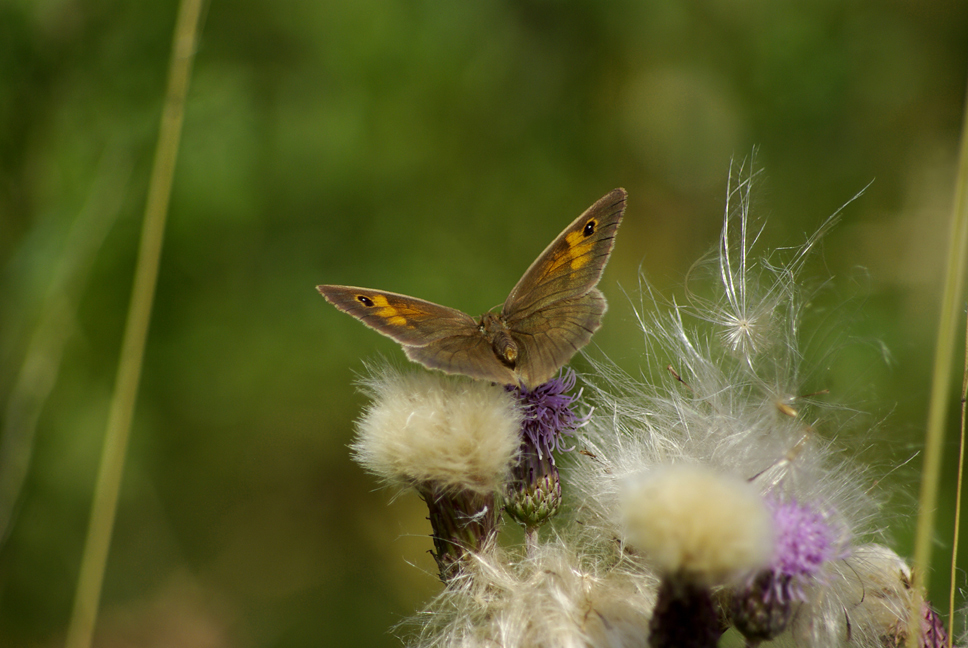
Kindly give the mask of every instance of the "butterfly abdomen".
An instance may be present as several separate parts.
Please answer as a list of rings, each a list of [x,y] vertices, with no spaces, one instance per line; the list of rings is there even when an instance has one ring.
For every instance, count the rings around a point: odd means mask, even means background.
[[[483,315],[481,319],[480,328],[485,337],[491,344],[495,354],[502,364],[510,368],[514,368],[518,358],[518,347],[504,321],[494,313],[488,312]]]

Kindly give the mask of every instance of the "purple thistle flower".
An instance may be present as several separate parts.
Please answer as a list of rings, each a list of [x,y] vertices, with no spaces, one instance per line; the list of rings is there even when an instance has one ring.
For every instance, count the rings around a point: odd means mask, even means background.
[[[568,393],[576,384],[577,376],[573,370],[566,368],[559,376],[529,391],[516,386],[505,386],[506,390],[513,393],[522,405],[524,416],[522,427],[522,433],[525,442],[537,449],[540,458],[551,454],[551,450],[568,451],[572,449],[562,446],[564,437],[573,437],[577,429],[587,422],[588,416],[580,417],[576,415],[571,406],[581,395],[581,390],[574,396]]]
[[[769,496],[766,501],[773,515],[775,535],[775,554],[769,570],[773,572],[775,584],[771,593],[780,604],[795,600],[806,600],[801,585],[817,576],[825,563],[846,557],[847,551],[837,542],[839,531],[823,513],[807,505],[799,504],[795,500],[783,501]]]
[[[506,387],[519,401],[523,414],[521,433],[521,453],[519,462],[512,472],[512,477],[507,492],[506,510],[531,533],[557,513],[561,500],[560,476],[553,455],[553,450],[570,451],[563,444],[563,438],[572,436],[589,419],[575,414],[571,406],[581,394],[573,396],[567,392],[576,385],[576,373],[567,368],[557,377],[529,391],[513,386]]]
[[[942,619],[926,600],[922,604],[921,635],[918,641],[919,648],[943,648],[948,645],[948,636]]]
[[[838,541],[839,530],[823,513],[812,507],[792,500],[784,501],[774,497],[766,497],[766,503],[772,514],[774,530],[774,556],[770,566],[756,574],[744,587],[734,593],[730,606],[731,617],[738,630],[746,637],[750,646],[773,638],[784,631],[792,617],[794,602],[807,600],[802,586],[820,575],[825,563],[846,557],[847,552]]]

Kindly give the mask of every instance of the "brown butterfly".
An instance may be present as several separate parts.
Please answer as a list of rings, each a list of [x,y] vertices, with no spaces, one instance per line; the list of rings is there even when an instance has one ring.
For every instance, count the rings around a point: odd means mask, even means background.
[[[316,288],[334,306],[401,344],[408,358],[431,368],[503,384],[518,384],[532,389],[548,381],[590,338],[599,327],[606,308],[605,298],[596,287],[612,249],[615,236],[626,206],[626,190],[617,188],[596,202],[559,234],[532,264],[511,292],[499,313],[486,312],[477,320],[458,310],[404,295],[350,286],[321,285]]]

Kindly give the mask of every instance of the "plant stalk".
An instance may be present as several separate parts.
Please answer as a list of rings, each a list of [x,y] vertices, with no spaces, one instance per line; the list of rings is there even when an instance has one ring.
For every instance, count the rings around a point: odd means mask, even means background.
[[[202,0],[181,0],[175,27],[166,94],[160,125],[158,143],[149,185],[138,257],[113,396],[110,408],[102,455],[93,498],[90,521],[83,552],[74,603],[65,644],[68,648],[89,648],[92,643],[105,569],[115,517],[127,446],[138,388],[157,277],[166,219],[184,114],[184,109],[195,51]]]
[[[960,146],[950,233],[947,269],[944,287],[936,348],[927,426],[914,553],[914,574],[917,585],[927,592],[929,580],[942,451],[951,381],[955,356],[957,321],[964,309],[960,308],[964,276],[968,265],[968,102],[966,102]],[[910,627],[913,632],[917,623],[918,633],[908,632],[911,637],[919,636],[921,609],[911,611]]]

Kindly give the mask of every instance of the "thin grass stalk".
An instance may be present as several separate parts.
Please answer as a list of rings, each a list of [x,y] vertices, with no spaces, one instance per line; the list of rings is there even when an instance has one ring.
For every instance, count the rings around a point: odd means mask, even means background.
[[[962,311],[960,307],[964,274],[968,265],[968,101],[966,101],[961,138],[950,233],[947,269],[937,338],[925,444],[924,462],[921,474],[921,484],[914,556],[914,573],[919,585],[926,591],[928,586],[938,489],[941,467],[941,457],[947,413],[949,388],[954,364],[957,323]],[[921,614],[920,610],[912,610],[910,631],[919,628]],[[908,636],[920,636],[912,631]],[[949,609],[949,617],[954,610]]]
[[[959,455],[956,479],[955,505],[953,526],[952,553],[950,567],[950,574],[948,636],[947,647],[952,648],[954,637],[955,598],[957,577],[957,563],[962,499],[961,495],[963,482],[966,441],[966,405],[968,401],[968,321],[966,321],[965,354],[965,372],[963,378],[961,397],[961,422],[959,438]]]
[[[113,397],[111,403],[105,439],[92,505],[91,515],[66,642],[67,648],[89,648],[92,642],[104,573],[116,511],[126,451],[140,377],[145,345],[156,283],[173,176],[184,115],[184,108],[195,50],[202,0],[181,0],[174,34],[167,89],[146,205],[138,258]]]

